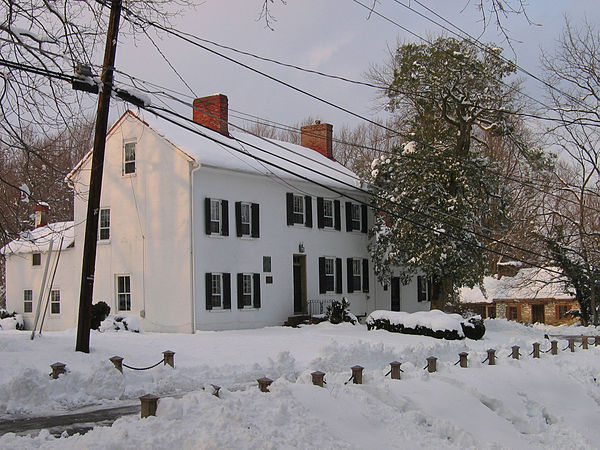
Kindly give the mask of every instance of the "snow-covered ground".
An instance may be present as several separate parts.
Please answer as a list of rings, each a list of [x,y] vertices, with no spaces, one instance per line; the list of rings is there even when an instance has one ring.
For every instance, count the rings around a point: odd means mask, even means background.
[[[324,323],[297,329],[278,327],[242,331],[202,332],[192,335],[116,332],[92,333],[90,354],[74,353],[75,331],[47,333],[31,342],[28,332],[0,331],[0,420],[18,416],[54,414],[84,406],[113,404],[118,406],[148,392],[163,396],[185,392],[182,398],[162,398],[155,418],[141,419],[136,416],[124,416],[109,427],[97,427],[84,435],[56,438],[44,431],[33,437],[8,433],[0,437],[0,448],[197,448],[218,449],[233,448],[272,449],[305,448],[597,448],[600,409],[600,347],[533,359],[529,354],[532,342],[542,342],[542,351],[551,347],[544,333],[569,335],[600,334],[600,329],[571,327],[535,328],[501,320],[486,320],[487,333],[482,341],[445,341],[424,337],[395,334],[380,330],[368,332],[362,325]],[[125,369],[122,376],[107,359],[113,355],[123,356],[125,364],[141,367],[160,361],[163,349],[175,351],[175,368],[160,366],[142,373]],[[351,375],[350,367],[357,364],[364,366],[363,385],[344,384]],[[69,372],[56,380],[49,379],[50,363],[65,362]],[[393,360],[402,361],[402,381],[385,377]],[[310,372],[318,370],[327,373],[325,389],[311,385]],[[274,380],[269,393],[260,393],[255,381],[264,375]],[[223,387],[220,399],[200,389],[211,382]],[[438,357],[438,372],[430,375],[424,368],[428,356]],[[498,358],[496,367],[483,362],[488,348],[496,348]],[[457,367],[458,353],[468,351],[469,369]],[[521,345],[522,360],[507,358],[513,345]]]

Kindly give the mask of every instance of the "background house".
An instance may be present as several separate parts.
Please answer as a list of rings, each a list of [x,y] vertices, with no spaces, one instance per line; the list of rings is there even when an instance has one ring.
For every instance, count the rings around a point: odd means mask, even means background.
[[[93,302],[106,301],[113,313],[124,312],[140,316],[144,330],[186,332],[281,325],[291,315],[308,312],[309,307],[347,296],[353,313],[363,316],[376,309],[401,308],[407,311],[429,309],[427,283],[419,276],[406,286],[393,279],[389,287],[378,284],[369,258],[367,229],[373,217],[366,207],[368,197],[355,174],[332,159],[332,125],[321,123],[302,128],[302,146],[270,140],[243,133],[232,133],[228,128],[228,98],[219,94],[194,100],[193,120],[182,127],[163,121],[152,126],[128,110],[107,133]],[[62,254],[55,275],[60,287],[61,312],[54,317],[55,329],[75,328],[91,158],[91,151],[67,176],[74,189],[74,223],[68,228],[73,237],[72,246]],[[7,307],[24,314],[29,325],[35,311],[25,312],[25,291],[41,289],[35,269],[23,262],[31,254],[14,252],[7,245]]]

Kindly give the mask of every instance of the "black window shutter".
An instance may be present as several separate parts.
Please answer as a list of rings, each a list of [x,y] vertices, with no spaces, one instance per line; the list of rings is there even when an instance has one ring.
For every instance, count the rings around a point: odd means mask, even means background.
[[[211,199],[207,197],[206,199],[205,197],[205,230],[206,234],[211,234]]]
[[[431,278],[427,278],[427,300],[431,301],[432,297],[432,280]]]
[[[353,259],[351,258],[347,258],[347,292],[349,293],[353,293],[354,291],[354,287],[353,266]]]
[[[363,292],[369,292],[369,274],[368,259],[364,258],[362,262],[362,274],[363,288]]]
[[[334,226],[335,230],[341,230],[341,225],[340,206],[340,201],[338,200],[334,200]]]
[[[211,310],[212,308],[212,274],[210,273],[206,273],[205,276],[206,306],[206,310]]]
[[[231,282],[230,278],[231,278],[229,273],[224,273],[222,274],[223,280],[223,308],[226,309],[231,309]]]
[[[237,237],[241,237],[242,236],[241,215],[241,202],[235,202],[235,213],[236,233]]]
[[[424,281],[422,276],[417,276],[417,293],[418,299],[417,297],[418,302],[421,302],[425,300],[423,297],[422,292],[423,294],[423,281]]]
[[[226,200],[221,200],[222,214],[222,221],[221,223],[222,227],[221,231],[221,235],[226,236],[230,235],[229,234],[229,230],[228,209],[228,201]]]
[[[255,203],[252,203],[251,208],[251,236],[254,238],[258,238],[260,237],[259,218],[259,204]]]
[[[361,205],[361,225],[362,227],[361,232],[366,233],[368,228],[367,223],[367,206],[365,205]]]
[[[325,259],[324,257],[320,257],[318,261],[319,271],[319,293],[322,294],[326,293],[325,282]]]
[[[336,293],[341,294],[342,292],[342,259],[340,258],[336,258],[336,265],[335,269],[336,277]]]
[[[260,275],[259,273],[255,273],[254,275],[253,273],[253,281],[254,295],[253,304],[254,308],[260,308],[261,306],[261,302],[260,281]]]
[[[306,197],[305,195],[305,226],[307,227],[311,227],[311,229],[313,225],[312,220],[312,197],[307,195]]]
[[[353,231],[352,224],[352,203],[350,202],[345,202],[346,225],[346,231],[350,232]]]
[[[287,225],[290,226],[294,225],[293,203],[293,193],[286,193],[286,201],[287,221]]]
[[[321,229],[324,228],[324,202],[322,197],[317,197],[317,227]]]
[[[243,274],[238,272],[237,277],[237,305],[238,309],[240,309],[244,308],[243,291]]]

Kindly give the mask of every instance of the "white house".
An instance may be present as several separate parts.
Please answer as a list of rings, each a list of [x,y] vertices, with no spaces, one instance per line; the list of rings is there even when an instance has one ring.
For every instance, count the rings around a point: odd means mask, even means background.
[[[128,110],[107,133],[93,302],[106,301],[114,312],[126,312],[140,316],[145,331],[187,332],[281,325],[291,315],[303,313],[325,301],[346,296],[354,313],[362,316],[376,309],[429,310],[426,287],[416,278],[405,287],[395,278],[388,287],[378,284],[369,260],[367,229],[373,218],[363,202],[369,201],[355,175],[332,158],[332,125],[319,123],[302,128],[302,146],[270,140],[243,133],[229,133],[227,96],[219,94],[194,100],[193,120],[183,127],[158,119],[152,126]],[[67,176],[74,189],[74,224],[40,226],[30,235],[9,244],[1,250],[7,257],[7,308],[24,314],[27,326],[31,327],[39,296],[50,237],[54,238],[53,263],[57,257],[60,237],[65,235],[50,294],[44,291],[42,309],[49,295],[52,299],[44,329],[62,329],[76,327],[87,194],[91,161],[91,152]]]

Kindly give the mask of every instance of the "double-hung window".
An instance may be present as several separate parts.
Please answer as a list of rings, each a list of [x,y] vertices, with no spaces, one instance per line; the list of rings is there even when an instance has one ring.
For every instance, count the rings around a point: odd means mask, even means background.
[[[358,258],[347,258],[347,283],[348,293],[358,292],[360,291],[365,292],[369,291],[368,262],[368,259]]]
[[[228,236],[229,232],[228,213],[228,201],[226,200],[211,198],[205,198],[205,228],[206,234],[215,235]]]
[[[346,214],[346,227],[347,231],[360,231],[366,234],[367,230],[367,206],[356,203],[350,202],[346,202],[345,206]]]
[[[23,291],[23,309],[24,313],[32,313],[33,311],[33,291],[28,289],[27,289]]]
[[[330,199],[323,199],[323,228],[334,228],[334,201]]]
[[[518,307],[516,306],[508,306],[507,309],[507,318],[508,320],[517,321],[518,319]]]
[[[123,159],[123,166],[122,171],[123,175],[135,174],[136,170],[136,141],[124,142]]]
[[[238,309],[260,308],[260,274],[256,273],[239,273],[237,276],[238,302]]]
[[[117,295],[118,307],[120,311],[131,311],[131,287],[130,276],[126,275],[117,276]]]
[[[210,273],[206,273],[206,282],[205,286],[206,292],[206,309],[209,310],[231,309],[231,298],[230,277],[230,273],[223,273],[214,272]]]
[[[417,302],[423,302],[430,301],[432,285],[431,284],[431,279],[424,276],[417,276]]]
[[[556,308],[556,319],[564,319],[567,317],[568,307],[570,305],[564,304],[558,304]]]
[[[236,228],[238,238],[239,237],[250,237],[259,238],[259,204],[247,202],[235,202]]]
[[[51,291],[50,300],[50,310],[51,314],[60,314],[60,290],[53,290]]]
[[[41,264],[41,253],[33,253],[32,256],[32,265],[35,266],[40,266]]]
[[[342,293],[342,276],[341,272],[342,268],[342,262],[341,258],[327,257],[321,257],[319,260],[319,293],[323,294],[329,292]]]
[[[286,196],[287,224],[291,226],[298,224],[308,227],[312,227],[312,197],[309,195],[304,196],[292,193],[287,193]]]
[[[100,208],[99,227],[99,240],[105,241],[110,239],[110,208]]]

